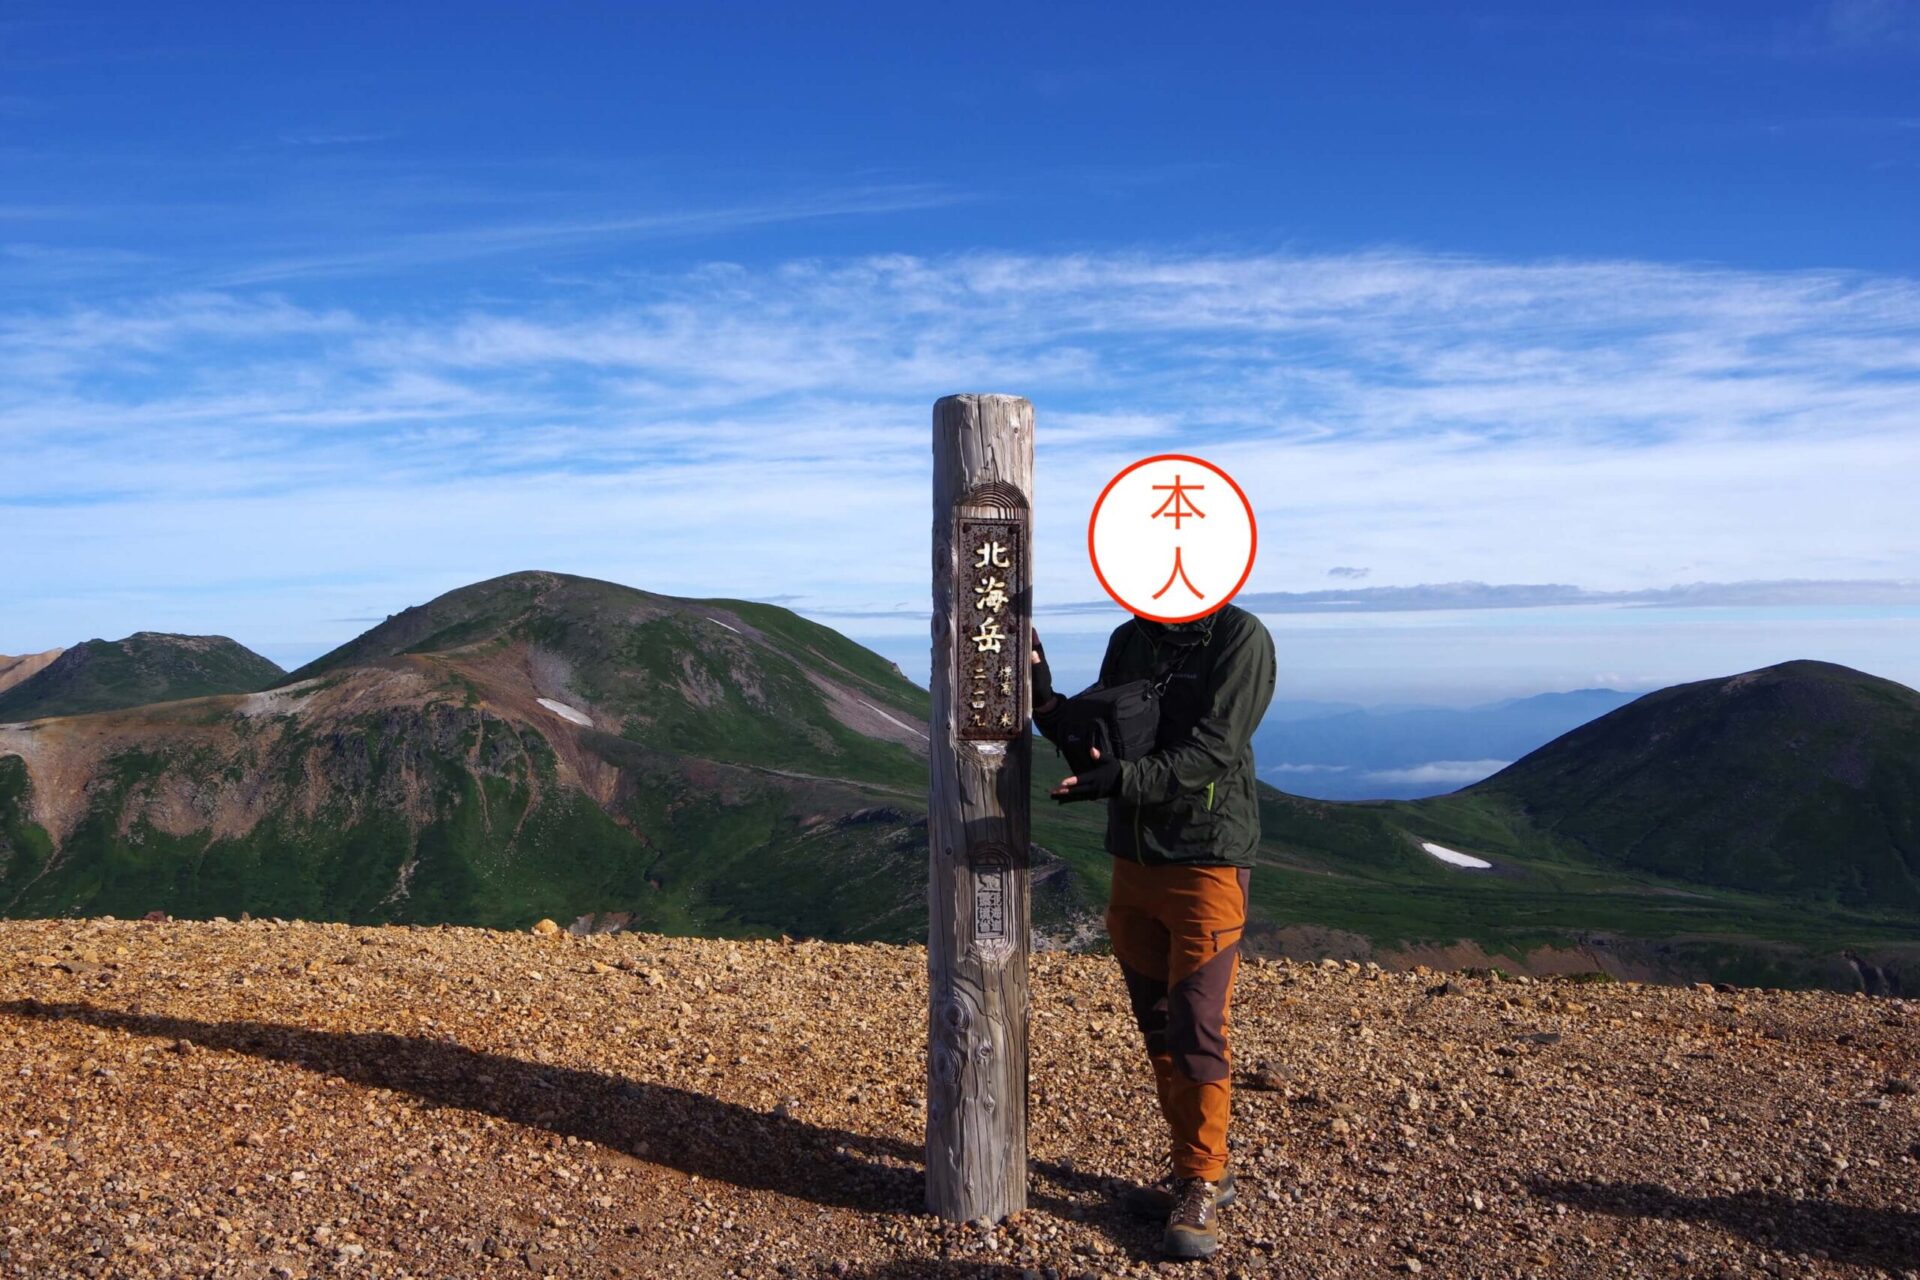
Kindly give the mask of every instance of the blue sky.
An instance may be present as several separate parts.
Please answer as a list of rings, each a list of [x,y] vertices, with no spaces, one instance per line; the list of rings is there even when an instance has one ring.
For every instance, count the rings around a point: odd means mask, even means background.
[[[1135,457],[1172,448],[1206,455],[1237,475],[1260,513],[1262,555],[1247,590],[1269,596],[1294,696],[1454,701],[1606,681],[1691,679],[1792,656],[1829,657],[1920,683],[1920,503],[1920,6],[1899,0],[1803,4],[1216,6],[1177,15],[1165,6],[6,5],[0,29],[0,653],[149,628],[225,632],[291,665],[438,591],[516,568],[560,568],[677,594],[778,598],[925,671],[928,407],[956,389],[1027,393],[1040,412],[1039,585],[1043,607],[1102,598],[1082,551],[1085,515],[1104,480]],[[1299,593],[1472,581],[1620,592],[1787,579],[1840,585],[1705,597],[1688,609],[1570,604],[1425,613],[1376,597],[1339,625],[1288,606]],[[1080,611],[1047,622],[1077,672],[1112,617]]]

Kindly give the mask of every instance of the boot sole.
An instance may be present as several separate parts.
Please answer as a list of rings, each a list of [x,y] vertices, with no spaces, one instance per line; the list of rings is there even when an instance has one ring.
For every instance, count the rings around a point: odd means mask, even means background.
[[[1218,1250],[1218,1237],[1203,1237],[1187,1232],[1176,1233],[1170,1232],[1163,1237],[1162,1252],[1166,1257],[1183,1260],[1200,1260],[1211,1256]]]

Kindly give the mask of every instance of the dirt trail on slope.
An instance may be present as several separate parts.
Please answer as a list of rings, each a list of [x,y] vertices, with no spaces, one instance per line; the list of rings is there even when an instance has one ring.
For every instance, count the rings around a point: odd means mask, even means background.
[[[1032,1208],[991,1229],[946,1226],[920,1211],[926,955],[917,947],[695,941],[640,934],[542,937],[469,928],[97,921],[0,921],[0,1277],[721,1276],[1160,1276],[1156,1229],[1120,1218],[1110,1201],[1122,1181],[1153,1176],[1162,1144],[1150,1085],[1111,960],[1053,953],[1033,959]],[[1237,1064],[1269,1087],[1235,1091],[1235,1158],[1242,1189],[1216,1259],[1177,1270],[1187,1276],[1852,1276],[1912,1274],[1919,1262],[1920,1004],[1829,995],[1522,983],[1279,961],[1243,964],[1235,1015]]]

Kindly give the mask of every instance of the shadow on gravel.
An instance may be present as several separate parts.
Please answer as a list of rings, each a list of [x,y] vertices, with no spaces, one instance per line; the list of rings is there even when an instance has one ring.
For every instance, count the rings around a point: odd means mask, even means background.
[[[1688,1220],[1713,1224],[1745,1236],[1771,1250],[1819,1256],[1838,1262],[1896,1270],[1912,1266],[1920,1256],[1920,1214],[1847,1205],[1824,1200],[1800,1200],[1777,1194],[1743,1192],[1721,1197],[1689,1196],[1657,1184],[1536,1181],[1530,1187],[1532,1194],[1576,1208],[1616,1216]]]
[[[0,1014],[68,1022],[253,1055],[365,1085],[407,1092],[438,1105],[460,1108],[591,1142],[702,1178],[865,1212],[916,1213],[924,1211],[923,1150],[906,1142],[818,1126],[669,1086],[476,1051],[452,1042],[384,1032],[326,1032],[294,1025],[251,1021],[215,1022],[125,1011],[81,1003],[28,999],[0,1003]],[[1075,1195],[1075,1200],[1034,1191],[1032,1206],[1065,1217],[1076,1207],[1107,1200],[1120,1184],[1036,1161],[1033,1171]]]
[[[916,1280],[922,1276],[935,1280],[1019,1280],[1024,1276],[1040,1273],[1038,1267],[1029,1269],[1006,1264],[993,1264],[961,1260],[919,1259],[910,1258],[871,1267],[856,1267],[845,1274],[848,1280]]]

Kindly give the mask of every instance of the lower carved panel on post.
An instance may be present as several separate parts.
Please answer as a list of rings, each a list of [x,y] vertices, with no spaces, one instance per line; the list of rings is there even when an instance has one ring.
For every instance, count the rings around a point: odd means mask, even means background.
[[[996,845],[986,845],[970,852],[968,861],[972,879],[973,895],[972,951],[982,962],[1001,965],[1011,954],[1010,919],[1012,884],[1012,860],[1005,849]]]

